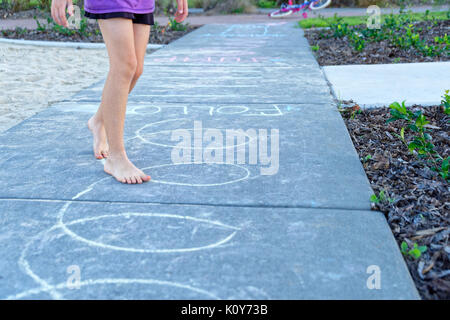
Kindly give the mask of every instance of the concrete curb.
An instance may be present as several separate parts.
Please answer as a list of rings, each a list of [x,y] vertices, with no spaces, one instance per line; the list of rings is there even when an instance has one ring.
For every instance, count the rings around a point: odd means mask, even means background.
[[[28,40],[18,39],[12,39],[0,38],[0,43],[12,44],[23,45],[35,46],[46,47],[72,48],[81,49],[105,49],[105,43],[99,43],[77,42],[71,42],[49,41]],[[147,49],[159,49],[164,47],[167,45],[161,44],[148,44]]]

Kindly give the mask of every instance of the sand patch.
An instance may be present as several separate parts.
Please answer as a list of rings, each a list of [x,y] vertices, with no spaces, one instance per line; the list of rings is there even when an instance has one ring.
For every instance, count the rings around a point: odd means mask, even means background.
[[[70,97],[77,92],[106,77],[108,69],[108,59],[106,49],[94,50],[88,50],[69,48],[55,48],[4,44],[0,44],[0,133],[8,129],[47,107],[53,103]]]

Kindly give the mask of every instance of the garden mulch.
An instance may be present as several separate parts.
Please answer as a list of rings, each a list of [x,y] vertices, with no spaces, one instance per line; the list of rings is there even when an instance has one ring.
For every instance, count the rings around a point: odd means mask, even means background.
[[[88,24],[84,33],[76,32],[71,35],[64,34],[53,30],[49,28],[45,30],[18,28],[11,30],[0,30],[0,36],[4,38],[13,39],[38,40],[51,41],[89,42],[96,43],[104,42],[97,24]],[[155,44],[167,44],[175,40],[196,29],[198,26],[186,26],[186,30],[173,30],[167,27],[163,32],[164,26],[156,25],[151,27],[150,39],[150,43]]]
[[[370,64],[408,63],[417,62],[450,61],[450,53],[444,54],[440,56],[430,57],[426,57],[421,54],[414,48],[404,49],[395,46],[387,40],[376,42],[365,41],[365,49],[361,52],[356,51],[351,44],[347,36],[342,38],[333,38],[333,30],[321,28],[323,29],[305,29],[305,36],[308,40],[311,46],[319,46],[318,50],[314,52],[319,64],[323,66],[328,65]],[[420,34],[420,38],[424,40],[429,44],[434,44],[434,38],[437,36],[442,37],[446,34],[450,34],[450,20],[441,20],[434,23],[430,21],[415,22],[416,28],[421,28]],[[365,28],[365,26],[359,26],[359,28]]]
[[[31,18],[35,17],[39,19],[50,19],[51,21],[43,24],[47,30],[23,28],[0,30],[0,37],[11,39],[38,40],[49,41],[60,41],[81,42],[102,43],[103,39],[96,20],[88,20],[86,28],[83,32],[78,31],[71,34],[66,34],[54,29],[59,27],[51,20],[49,14],[37,9],[31,10],[23,11],[12,13],[5,10],[0,10],[0,17],[6,17],[9,19],[16,19]],[[153,44],[167,44],[200,27],[188,24],[184,24],[186,30],[174,30],[168,27],[156,23],[151,29],[149,42]]]
[[[383,190],[391,202],[385,201],[374,205],[373,209],[384,213],[399,246],[404,241],[408,243],[411,248],[414,243],[427,246],[427,250],[418,260],[406,255],[405,259],[419,292],[423,299],[450,299],[450,245],[449,241],[450,231],[450,191],[449,184],[435,172],[431,170],[415,157],[395,134],[399,134],[402,124],[398,122],[385,123],[390,117],[389,108],[367,109],[361,110],[357,104],[347,101],[352,107],[340,109],[343,117],[372,187],[377,195]],[[441,106],[428,107],[412,106],[413,110],[421,110],[430,122],[429,129],[437,150],[443,157],[448,157],[450,149],[450,117],[445,115]],[[406,131],[405,135],[406,141],[412,140],[412,135]],[[370,154],[371,160],[367,158]]]

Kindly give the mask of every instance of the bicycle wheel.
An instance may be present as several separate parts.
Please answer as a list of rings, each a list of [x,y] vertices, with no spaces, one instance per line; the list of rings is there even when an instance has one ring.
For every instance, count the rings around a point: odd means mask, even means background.
[[[273,12],[268,15],[272,18],[281,18],[289,15],[293,13],[293,10],[281,11],[283,10],[280,10]]]
[[[309,7],[312,10],[319,10],[324,8],[330,5],[332,0],[317,0],[313,2],[312,2]]]

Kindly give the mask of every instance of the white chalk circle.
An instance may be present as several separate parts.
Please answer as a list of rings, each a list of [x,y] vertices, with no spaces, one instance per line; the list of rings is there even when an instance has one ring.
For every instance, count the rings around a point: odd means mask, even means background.
[[[181,129],[189,131],[191,133],[191,137],[194,137],[193,119],[170,119],[145,125],[135,132],[135,137],[142,141],[143,143],[170,148],[175,148],[180,141],[171,141],[172,131]],[[246,137],[244,142],[227,146],[225,141],[226,133],[226,129],[220,129],[224,139],[222,149],[232,149],[239,146],[246,145],[257,138],[249,136],[244,130],[242,134]],[[177,128],[158,130],[158,126],[164,124],[167,128],[167,124],[173,124],[177,126]],[[248,111],[248,108],[244,107],[232,113],[230,112],[226,113],[222,111],[222,114],[236,114]],[[191,149],[201,149],[203,150],[214,149],[207,146],[207,142],[203,147],[196,147],[191,142]],[[212,128],[202,128],[202,133],[209,129],[214,129]],[[183,124],[186,128],[180,128]],[[146,132],[147,129],[151,132]],[[190,128],[186,127],[190,125]]]
[[[231,240],[239,229],[218,221],[166,213],[147,213],[131,212],[115,214],[108,214],[69,221],[65,221],[66,215],[65,211],[59,220],[59,225],[65,233],[75,240],[79,241],[91,246],[120,251],[143,253],[175,253],[190,252],[214,248],[224,244]],[[185,245],[188,243],[196,243],[193,245]]]
[[[248,107],[242,106],[221,106],[223,107],[219,107],[216,111],[218,113],[231,115],[234,114],[238,114],[247,112],[249,109]],[[232,111],[227,111],[230,110]]]
[[[182,163],[178,164],[167,164],[154,166],[143,168],[143,170],[150,170],[148,171],[152,178],[149,182],[172,185],[195,187],[208,187],[221,186],[231,184],[245,180],[250,177],[250,171],[246,168],[237,164],[219,163]],[[208,180],[203,182],[197,182],[199,179]]]
[[[149,105],[140,105],[136,106],[129,108],[128,107],[127,113],[131,114],[144,115],[149,115],[156,114],[161,112],[161,107],[157,106]],[[136,110],[140,110],[142,109],[146,111],[144,112],[139,112]]]

